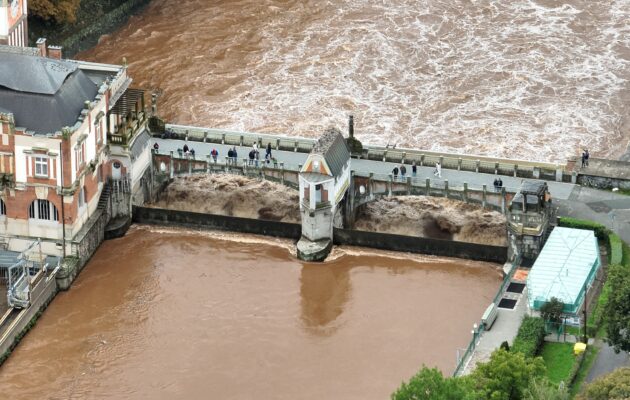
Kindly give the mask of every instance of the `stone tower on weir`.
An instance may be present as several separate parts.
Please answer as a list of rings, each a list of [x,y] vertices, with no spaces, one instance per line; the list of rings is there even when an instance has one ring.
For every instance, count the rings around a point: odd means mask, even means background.
[[[328,254],[332,246],[334,216],[346,191],[350,185],[350,154],[342,134],[339,130],[330,127],[318,140],[299,173],[299,195],[302,230],[302,237],[298,243],[298,257],[307,261],[322,261]]]
[[[0,45],[5,45],[21,47],[28,47],[27,0],[0,0]]]

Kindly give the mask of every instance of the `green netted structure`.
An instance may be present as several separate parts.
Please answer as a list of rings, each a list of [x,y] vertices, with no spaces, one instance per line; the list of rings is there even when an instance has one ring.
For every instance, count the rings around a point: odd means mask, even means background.
[[[576,315],[580,310],[586,294],[593,282],[601,264],[597,240],[593,231],[560,227],[555,227],[542,250],[533,265],[527,279],[527,288],[528,300],[530,309],[537,310],[553,297],[559,299],[564,304],[563,313]]]

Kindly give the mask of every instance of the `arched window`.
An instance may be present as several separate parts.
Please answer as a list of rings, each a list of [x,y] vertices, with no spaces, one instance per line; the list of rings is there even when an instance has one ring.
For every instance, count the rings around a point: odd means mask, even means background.
[[[29,218],[34,219],[58,221],[58,212],[56,206],[52,203],[47,200],[35,199],[31,204],[29,208]]]
[[[2,216],[6,215],[6,206],[5,202],[1,199],[0,200],[0,215]]]

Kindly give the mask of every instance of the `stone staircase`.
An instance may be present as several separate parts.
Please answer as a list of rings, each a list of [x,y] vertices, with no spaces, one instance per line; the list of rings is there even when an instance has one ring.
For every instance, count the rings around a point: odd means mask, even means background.
[[[107,211],[108,207],[109,198],[111,194],[111,186],[109,182],[106,182],[103,187],[98,203],[97,209],[101,210],[105,212]]]

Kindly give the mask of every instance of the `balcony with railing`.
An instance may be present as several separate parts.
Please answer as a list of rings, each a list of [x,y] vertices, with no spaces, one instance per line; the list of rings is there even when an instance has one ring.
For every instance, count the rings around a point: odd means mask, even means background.
[[[107,120],[108,140],[111,144],[124,146],[131,142],[135,135],[143,129],[148,120],[145,109],[144,100],[144,91],[139,89],[132,89],[130,88],[117,100],[115,105],[108,111]],[[110,116],[116,115],[119,122],[113,126],[110,126]]]

